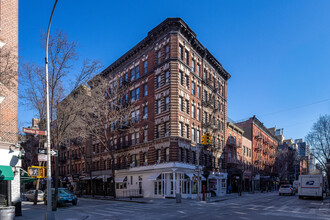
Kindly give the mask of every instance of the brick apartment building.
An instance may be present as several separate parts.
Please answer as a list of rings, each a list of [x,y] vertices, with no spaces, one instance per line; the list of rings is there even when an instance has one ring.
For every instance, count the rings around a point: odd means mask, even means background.
[[[131,193],[153,198],[174,197],[176,193],[181,193],[183,198],[195,198],[197,191],[197,149],[200,144],[202,135],[207,131],[212,134],[212,147],[200,149],[199,162],[201,169],[211,171],[208,177],[210,181],[210,187],[218,196],[226,192],[226,175],[220,173],[221,157],[226,138],[227,108],[227,82],[230,76],[210,52],[197,40],[196,35],[181,18],[168,18],[149,32],[145,38],[101,73],[106,76],[115,76],[120,80],[129,81],[131,87],[128,92],[129,99],[134,101],[135,109],[132,113],[137,120],[132,131],[121,136],[113,136],[111,143],[118,147],[115,153],[116,181],[116,196],[126,196]],[[88,182],[89,177],[85,175],[87,171],[87,163],[73,143],[69,142],[72,147],[62,153],[61,158],[65,158],[60,167],[60,173],[64,181],[68,181],[72,184]],[[111,158],[101,145],[94,141],[84,148],[85,153],[89,151],[93,177],[95,181],[96,192],[104,190],[104,182],[108,182],[111,177]],[[206,185],[205,177],[201,175],[201,182]]]
[[[244,135],[247,139],[251,140],[252,148],[252,166],[253,164],[252,175],[253,185],[254,189],[259,189],[264,190],[269,189],[269,187],[273,186],[274,175],[273,171],[276,155],[278,149],[278,145],[280,140],[268,129],[254,116],[243,122],[236,123],[237,126],[244,130]]]
[[[250,186],[252,163],[251,164],[252,159],[251,148],[251,141],[243,136],[244,130],[238,126],[231,122],[227,122],[227,136],[225,148],[223,152],[222,170],[228,174],[228,186],[232,186],[232,192],[238,192],[242,190],[244,191],[248,191]]]
[[[8,205],[11,202],[16,205],[20,200],[20,170],[21,162],[18,158],[19,149],[17,148],[18,130],[18,0],[0,1],[0,51],[1,55],[0,64],[0,141],[0,171],[1,175],[0,186],[0,205]]]

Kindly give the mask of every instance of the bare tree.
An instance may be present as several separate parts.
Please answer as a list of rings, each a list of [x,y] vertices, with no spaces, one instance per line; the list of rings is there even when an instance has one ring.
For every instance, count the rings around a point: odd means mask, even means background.
[[[112,180],[111,189],[115,199],[116,198],[115,189],[115,150],[121,147],[117,140],[125,134],[127,135],[132,128],[133,123],[139,120],[139,112],[134,112],[134,97],[130,100],[128,99],[129,83],[122,81],[116,76],[106,77],[100,74],[89,82],[91,89],[91,95],[85,99],[85,110],[84,115],[80,118],[80,122],[74,125],[77,126],[72,135],[76,135],[90,141],[94,144],[96,143],[102,146],[109,154],[111,158],[111,182]],[[138,92],[135,96],[139,96]]]
[[[81,66],[81,70],[76,74],[71,74],[74,70],[74,65],[78,57],[76,50],[77,46],[77,43],[68,39],[67,35],[60,31],[57,31],[54,35],[50,37],[49,44],[49,86],[51,133],[51,145],[56,148],[61,145],[67,136],[69,125],[74,122],[81,109],[79,108],[80,104],[78,103],[79,99],[74,99],[74,95],[67,95],[68,93],[75,94],[79,88],[79,85],[85,83],[91,79],[99,69],[101,66],[98,61],[85,60]],[[39,126],[41,130],[46,130],[46,93],[44,67],[35,64],[25,63],[21,65],[20,78],[20,83],[25,89],[20,94],[24,104],[37,112],[37,116],[40,120]],[[41,41],[44,48],[45,46],[46,36],[44,34]],[[56,176],[58,176],[58,169],[56,169]],[[56,164],[58,165],[58,160]]]
[[[325,116],[320,116],[320,117],[317,122],[316,121],[311,129],[311,130],[306,137],[306,140],[309,145],[313,151],[314,156],[323,172],[326,173],[328,179],[328,183],[330,183],[330,171],[328,167],[327,166],[327,162],[330,162],[330,115],[323,115]]]

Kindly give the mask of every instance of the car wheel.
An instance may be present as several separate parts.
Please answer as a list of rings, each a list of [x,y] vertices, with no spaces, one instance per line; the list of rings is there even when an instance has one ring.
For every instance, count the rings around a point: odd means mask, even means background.
[[[303,199],[303,197],[301,196],[299,196],[299,199]]]
[[[75,205],[73,206],[77,205],[77,200],[73,200],[72,203],[72,205]]]

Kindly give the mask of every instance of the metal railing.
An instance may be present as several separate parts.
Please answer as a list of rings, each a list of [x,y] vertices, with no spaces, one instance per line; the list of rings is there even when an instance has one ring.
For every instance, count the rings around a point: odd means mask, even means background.
[[[131,189],[127,190],[124,190],[123,193],[123,197],[132,197],[130,198],[135,197],[143,197],[143,190],[141,189]]]

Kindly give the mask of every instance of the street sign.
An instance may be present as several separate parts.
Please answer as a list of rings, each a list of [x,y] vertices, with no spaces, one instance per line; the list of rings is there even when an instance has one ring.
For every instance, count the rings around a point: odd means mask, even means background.
[[[38,148],[38,154],[47,154],[47,149]]]
[[[47,132],[45,131],[35,129],[23,128],[23,132],[26,133],[35,134],[40,135],[44,135],[45,137]]]
[[[58,156],[58,150],[54,150],[52,148],[50,152],[51,156]]]
[[[47,161],[47,155],[45,154],[38,154],[38,161]]]

